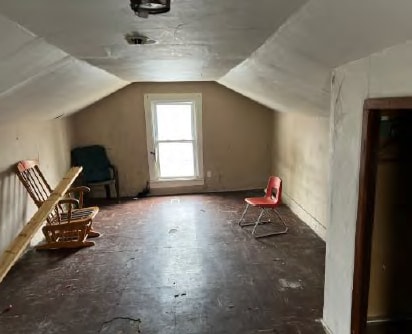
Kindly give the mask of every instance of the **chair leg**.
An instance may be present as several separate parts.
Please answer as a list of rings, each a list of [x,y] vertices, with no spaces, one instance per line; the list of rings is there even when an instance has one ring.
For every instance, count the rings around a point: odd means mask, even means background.
[[[106,197],[106,199],[110,199],[111,197],[110,184],[106,184],[104,187],[105,187]]]
[[[119,188],[119,184],[118,177],[115,182],[115,186],[117,198],[117,202],[120,203],[120,197]]]
[[[262,208],[262,210],[258,218],[252,231],[252,235],[256,238],[260,238],[277,235],[285,234],[288,232],[288,228],[280,215],[275,208],[273,210],[279,219],[280,223],[284,226],[283,230],[274,232],[265,233],[261,234],[257,234],[256,231],[257,228],[259,224],[268,223],[270,223],[270,221],[266,222],[261,222],[260,220],[263,215],[264,211],[265,213],[265,208]]]
[[[247,222],[243,221],[244,217],[246,214],[250,206],[250,204],[247,204],[245,209],[238,223],[240,227],[256,225],[257,222],[255,221],[251,222]],[[257,220],[258,222],[259,220],[259,224],[263,224],[268,222],[261,222],[260,219],[263,213],[264,209],[263,208]]]
[[[247,203],[245,208],[239,221],[238,220],[238,225],[242,227],[245,226],[250,225],[250,223],[244,223],[244,222],[242,223],[243,220],[245,215],[246,215],[247,212],[249,207],[249,204]]]
[[[257,226],[261,223],[260,220],[263,215],[265,211],[265,208],[262,208],[260,213],[255,223],[254,222],[254,227],[252,231],[252,235],[256,236],[254,235],[257,233],[255,233]]]

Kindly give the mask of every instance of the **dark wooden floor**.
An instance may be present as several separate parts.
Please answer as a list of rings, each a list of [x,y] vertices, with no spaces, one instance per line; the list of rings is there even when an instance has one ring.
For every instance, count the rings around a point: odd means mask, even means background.
[[[164,334],[213,333],[245,334],[250,333],[323,334],[319,320],[322,316],[325,243],[285,207],[278,209],[290,228],[289,234],[258,240],[253,239],[246,229],[240,229],[237,223],[243,208],[243,199],[246,193],[229,193],[225,194],[193,195],[124,200],[122,204],[102,206],[94,227],[104,235],[95,240],[96,246],[72,252],[53,251],[41,252],[30,250],[13,268],[0,286],[0,333],[160,333]]]

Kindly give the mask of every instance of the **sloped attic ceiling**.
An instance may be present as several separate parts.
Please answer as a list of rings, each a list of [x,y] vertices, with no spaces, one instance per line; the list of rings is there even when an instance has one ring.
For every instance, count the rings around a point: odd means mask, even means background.
[[[100,69],[78,60],[52,45],[48,44],[44,39],[36,36],[14,22],[0,15],[0,39],[1,43],[0,54],[0,121],[7,121],[22,118],[33,120],[45,120],[72,113],[89,104],[94,102],[128,84],[128,83]]]
[[[0,120],[21,116],[46,119],[76,111],[133,81],[194,81],[209,80],[216,81],[272,108],[283,111],[296,111],[327,115],[329,111],[329,85],[332,68],[410,39],[412,34],[412,22],[409,18],[412,8],[411,0],[397,0],[395,4],[386,0],[258,0],[172,0],[172,10],[168,13],[143,19],[134,16],[129,7],[129,0],[44,0],[30,1],[0,0],[0,12],[8,18],[1,17],[0,36],[2,47],[0,51]],[[127,45],[123,35],[135,30],[157,41],[150,45]]]
[[[217,81],[222,84],[276,110],[285,111],[295,111],[328,115],[330,103],[330,77],[333,69],[341,65],[397,44],[402,43],[412,38],[412,21],[409,16],[412,11],[412,1],[406,0],[389,1],[385,0],[312,0],[301,8],[259,48],[247,59]]]
[[[215,81],[232,68],[244,60],[281,26],[291,14],[308,0],[261,0],[257,1],[243,0],[173,0],[170,12],[160,15],[152,15],[147,19],[136,17],[129,6],[130,0],[43,0],[29,1],[1,0],[0,5],[0,12],[75,57],[100,67],[124,80],[133,81]],[[150,45],[130,45],[125,41],[124,34],[136,31],[158,42]]]
[[[48,119],[73,113],[133,81],[183,81],[216,80],[245,59],[257,48],[307,0],[260,0],[257,7],[254,2],[241,0],[172,0],[172,9],[170,13],[144,19],[136,17],[129,7],[129,0],[44,0],[28,1],[0,0],[1,21],[0,38],[2,45],[0,53],[0,121],[24,117],[34,119]],[[158,42],[152,45],[128,45],[123,35],[137,30]]]

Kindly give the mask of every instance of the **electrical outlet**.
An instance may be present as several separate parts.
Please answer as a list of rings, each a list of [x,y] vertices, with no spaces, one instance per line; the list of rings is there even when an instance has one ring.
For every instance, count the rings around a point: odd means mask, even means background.
[[[210,171],[207,171],[207,177],[210,178],[212,177],[212,171],[208,170]]]

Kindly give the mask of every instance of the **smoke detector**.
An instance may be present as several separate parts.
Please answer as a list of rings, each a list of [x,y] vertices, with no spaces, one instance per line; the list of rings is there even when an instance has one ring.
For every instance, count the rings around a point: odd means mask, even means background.
[[[151,44],[152,44],[156,43],[156,41],[151,39],[148,37],[144,35],[143,35],[136,31],[132,31],[132,32],[125,34],[125,40],[126,40],[128,44],[134,45]]]

